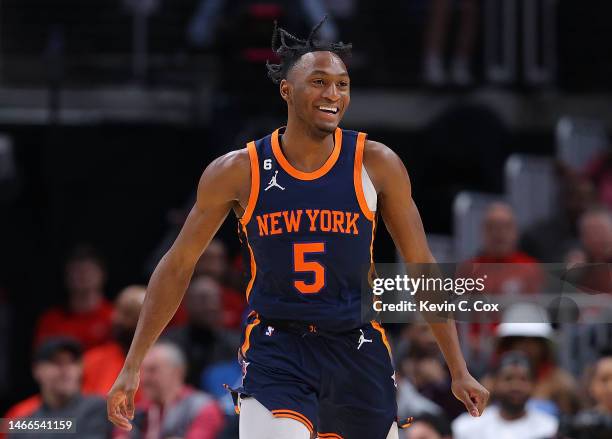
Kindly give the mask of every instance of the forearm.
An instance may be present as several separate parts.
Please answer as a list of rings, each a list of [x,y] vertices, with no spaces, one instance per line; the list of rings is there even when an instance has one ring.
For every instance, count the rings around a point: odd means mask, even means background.
[[[148,284],[146,297],[141,312],[133,340],[125,362],[125,368],[137,371],[147,351],[155,342],[163,330],[174,315],[185,293],[193,273],[193,266],[189,264],[183,264],[171,250],[162,257],[153,273]]]
[[[454,320],[450,318],[445,322],[430,322],[429,324],[445,359],[450,372],[453,378],[461,376],[468,372],[465,360],[462,352],[460,346]]]

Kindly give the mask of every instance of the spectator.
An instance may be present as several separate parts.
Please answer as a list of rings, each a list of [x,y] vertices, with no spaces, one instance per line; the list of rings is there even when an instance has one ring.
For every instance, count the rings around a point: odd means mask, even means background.
[[[221,288],[216,280],[209,276],[200,276],[193,279],[187,291],[185,300],[188,316],[188,322],[186,326],[177,328],[171,328],[164,334],[164,338],[171,341],[180,347],[187,356],[188,360],[187,383],[198,388],[202,372],[209,366],[220,361],[235,360],[239,341],[238,335],[228,331],[221,330],[222,313],[221,308]]]
[[[398,345],[398,352],[404,352],[409,350],[413,352],[417,351],[424,355],[439,355],[439,349],[435,338],[429,327],[429,325],[424,322],[417,322],[403,326],[401,334],[401,338]]]
[[[451,79],[455,84],[463,86],[470,85],[473,81],[470,65],[474,54],[476,34],[478,28],[479,0],[463,0],[456,2],[449,0],[431,0],[428,21],[426,25],[424,64],[424,79],[429,85],[440,86],[445,85],[447,81],[447,74],[444,65],[444,56],[446,49],[454,5],[458,3],[460,10],[460,21],[457,36],[454,40],[455,44],[451,68]]]
[[[115,308],[111,317],[112,325],[112,339],[106,343],[86,351],[84,358],[83,392],[89,394],[97,394],[106,396],[122,367],[136,329],[140,311],[144,302],[146,291],[144,286],[135,285],[126,288],[120,292],[115,301]]]
[[[508,352],[503,355],[495,372],[492,387],[498,404],[486,408],[480,418],[474,418],[464,413],[451,423],[454,439],[470,439],[474,438],[485,439],[540,439],[551,438],[556,435],[558,428],[558,420],[552,416],[529,408],[526,404],[534,389],[535,381],[535,375],[527,357],[519,352]]]
[[[136,327],[141,306],[144,300],[145,292],[144,287],[132,286],[123,290],[116,299],[116,307],[112,315],[112,331],[114,339],[102,345],[86,351],[83,357],[82,393],[106,396],[123,365],[124,360]],[[9,419],[16,419],[28,416],[41,406],[41,396],[36,394],[12,406],[4,416]],[[137,392],[137,399],[140,399],[140,392]]]
[[[184,384],[184,380],[186,369],[186,361],[181,351],[176,345],[166,342],[158,342],[147,354],[142,364],[140,382],[147,402],[137,405],[133,425],[132,431],[116,430],[115,438],[128,438],[132,439],[141,438],[163,438],[178,437],[186,439],[215,439],[222,428],[224,422],[221,410],[210,396]]]
[[[586,261],[590,263],[607,263],[612,262],[612,214],[608,209],[602,208],[594,208],[585,212],[579,219],[579,235],[582,248],[586,256]]]
[[[574,414],[578,407],[578,400],[577,385],[573,376],[557,365],[553,354],[553,330],[551,324],[542,321],[547,312],[532,304],[523,303],[515,305],[505,311],[502,322],[497,329],[497,344],[494,358],[498,358],[508,351],[520,351],[528,357],[535,372],[535,383],[530,404],[552,414]],[[483,382],[486,387],[490,386],[492,377],[484,377]]]
[[[72,337],[79,341],[85,350],[101,344],[110,339],[112,305],[105,299],[103,289],[106,276],[105,270],[100,258],[90,249],[86,247],[78,247],[70,256],[65,265],[65,281],[68,292],[68,301],[66,306],[52,308],[43,314],[38,322],[35,334],[35,346],[42,342],[45,338],[63,335]]]
[[[204,275],[212,277],[221,287],[222,313],[222,318],[219,324],[225,328],[234,329],[239,329],[241,324],[245,305],[244,295],[237,291],[232,285],[230,277],[231,273],[225,244],[220,239],[213,239],[202,255],[195,268],[194,276]]]
[[[543,262],[554,263],[563,262],[563,257],[571,249],[577,246],[578,238],[578,221],[582,214],[595,202],[595,192],[593,186],[587,179],[578,177],[570,173],[564,173],[561,177],[561,189],[560,198],[563,204],[563,210],[551,219],[537,223],[522,236],[520,246],[522,250]]]
[[[544,277],[537,260],[518,249],[518,226],[511,206],[502,202],[496,202],[491,204],[485,212],[482,227],[482,237],[483,245],[481,253],[469,262],[476,264],[497,264],[495,265],[475,266],[476,276],[481,277],[486,274],[486,292],[508,295],[527,293],[538,293],[542,289]]]
[[[428,325],[422,322],[405,325],[400,335],[400,340],[398,344],[396,362],[399,366],[396,371],[398,415],[400,419],[428,414],[438,415],[443,413],[442,408],[432,401],[419,393],[414,383],[418,380],[414,376],[415,370],[413,358],[416,354],[426,357],[434,357],[440,354],[435,339]]]
[[[612,213],[605,208],[593,208],[584,213],[579,220],[579,232],[581,247],[579,251],[583,254],[581,258],[573,257],[573,261],[566,255],[567,262],[574,262],[566,276],[566,280],[575,286],[581,291],[588,293],[612,293],[612,286],[609,265],[612,260]],[[601,311],[597,307],[594,312]]]
[[[449,423],[444,416],[423,415],[415,418],[411,426],[406,430],[405,439],[451,439],[452,437],[451,428]]]
[[[442,410],[438,405],[421,395],[409,379],[396,372],[397,392],[398,418],[401,419],[405,419],[409,417],[417,417],[427,415],[438,415],[442,414]]]
[[[82,371],[82,352],[80,344],[71,338],[49,338],[40,345],[35,354],[33,368],[33,375],[39,385],[42,405],[25,420],[48,419],[62,419],[71,418],[75,424],[79,437],[91,439],[102,439],[109,438],[111,433],[111,427],[106,418],[106,405],[104,399],[91,396],[82,396],[80,386]],[[8,438],[38,438],[42,436],[39,430],[26,433],[9,434]],[[58,434],[52,436],[59,438],[75,438],[75,433]]]
[[[593,407],[578,413],[571,423],[567,436],[576,439],[604,439],[612,437],[612,351],[606,353],[599,359],[595,365],[588,387],[589,394],[594,403]]]
[[[404,398],[401,394],[402,390],[408,394],[416,390],[423,400],[423,405],[419,408],[424,413],[439,414],[440,410],[453,419],[466,409],[453,396],[448,390],[451,382],[449,373],[445,366],[438,349],[434,348],[435,344],[435,339],[426,323],[413,323],[402,335],[407,338],[399,363],[399,374],[400,404],[399,408],[403,410],[400,417],[422,414],[417,412],[409,413],[406,409]],[[410,385],[404,381],[409,380]]]

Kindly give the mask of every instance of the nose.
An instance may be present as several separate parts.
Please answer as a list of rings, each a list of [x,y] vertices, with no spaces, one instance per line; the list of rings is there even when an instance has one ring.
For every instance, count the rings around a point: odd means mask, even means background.
[[[325,90],[322,96],[327,99],[334,102],[338,101],[340,99],[340,95],[338,89],[338,88],[335,83],[331,83]]]

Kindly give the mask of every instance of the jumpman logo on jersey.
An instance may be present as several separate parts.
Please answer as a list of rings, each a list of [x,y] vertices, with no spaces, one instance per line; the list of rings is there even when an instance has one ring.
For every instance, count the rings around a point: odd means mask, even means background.
[[[284,190],[286,189],[277,183],[277,178],[278,170],[276,170],[274,175],[271,179],[268,185],[264,191],[266,191],[272,188],[273,187],[277,187],[282,190]]]
[[[265,336],[272,336],[274,331],[274,327],[270,326],[268,326],[265,334],[267,335]]]
[[[361,335],[358,342],[358,347],[357,349],[359,350],[363,344],[364,343],[370,343],[373,341],[370,339],[366,339],[364,335],[363,330],[360,329]]]

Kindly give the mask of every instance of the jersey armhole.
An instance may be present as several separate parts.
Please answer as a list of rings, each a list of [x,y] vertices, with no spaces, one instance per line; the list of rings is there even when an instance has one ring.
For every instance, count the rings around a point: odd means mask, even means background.
[[[362,179],[363,157],[365,142],[367,134],[359,131],[357,138],[355,154],[354,171],[354,186],[357,199],[362,212],[369,221],[374,221],[375,213],[369,207],[364,192]]]
[[[247,148],[250,160],[251,178],[251,186],[248,201],[244,213],[240,219],[241,224],[245,226],[249,223],[257,202],[259,191],[260,182],[259,167],[259,163],[255,143],[254,141],[247,143]]]

